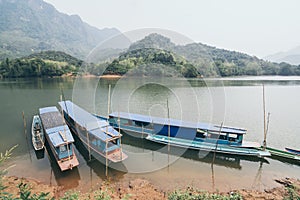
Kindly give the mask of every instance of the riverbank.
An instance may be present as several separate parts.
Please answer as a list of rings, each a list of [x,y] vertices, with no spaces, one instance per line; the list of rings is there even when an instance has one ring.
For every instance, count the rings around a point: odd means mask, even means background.
[[[186,199],[193,196],[201,197],[205,196],[207,198],[218,195],[221,196],[236,199],[245,199],[254,200],[259,199],[263,200],[274,199],[285,199],[283,198],[291,199],[295,198],[296,199],[300,197],[300,180],[286,178],[278,180],[274,180],[282,186],[262,191],[250,190],[234,190],[220,193],[216,192],[217,193],[206,192],[199,189],[188,187],[184,190],[168,191],[163,191],[145,179],[137,179],[126,182],[116,182],[104,181],[98,184],[96,188],[88,192],[81,193],[80,190],[64,190],[63,187],[47,185],[33,179],[14,177],[3,177],[3,183],[7,188],[3,191],[9,193],[16,197],[19,195],[19,190],[18,185],[22,183],[28,185],[32,194],[49,193],[48,197],[54,197],[56,200],[64,197],[71,197],[74,199]]]

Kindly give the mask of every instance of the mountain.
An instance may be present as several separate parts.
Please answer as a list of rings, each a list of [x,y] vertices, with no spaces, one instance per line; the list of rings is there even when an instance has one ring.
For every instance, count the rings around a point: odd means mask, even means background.
[[[279,52],[275,54],[270,55],[265,57],[264,59],[269,60],[275,62],[286,62],[295,65],[300,65],[300,46],[297,47],[285,52]]]
[[[79,58],[83,58],[95,47],[102,41],[110,37],[121,33],[117,29],[113,28],[98,29],[89,25],[81,20],[80,16],[74,15],[69,15],[58,12],[53,6],[41,0],[0,0],[0,60],[7,57],[12,58],[25,56],[37,52],[48,50],[52,50],[63,51]]]
[[[80,71],[96,75],[108,74],[132,76],[152,76],[175,77],[184,77],[193,78],[201,76],[206,77],[213,77],[240,76],[249,75],[253,76],[262,75],[300,75],[300,65],[296,66],[284,62],[280,63],[271,62],[252,56],[243,53],[221,49],[200,43],[195,43],[183,45],[177,45],[171,41],[171,39],[158,34],[150,34],[141,40],[137,41],[127,48],[122,50],[111,48],[111,55],[116,55],[116,57],[109,59],[105,59],[100,62],[91,62],[87,63],[63,52],[57,51],[49,51],[37,53],[22,58],[10,59],[4,59],[0,64],[0,77],[56,76],[67,75],[75,75]]]
[[[300,66],[296,66],[285,63],[279,63],[271,62],[252,56],[243,53],[221,49],[200,43],[194,43],[183,45],[177,45],[171,41],[171,39],[156,33],[152,33],[144,38],[132,44],[124,54],[124,52],[109,65],[107,73],[122,72],[118,74],[123,74],[130,70],[136,66],[143,65],[144,67],[141,71],[145,71],[148,75],[149,71],[145,70],[145,66],[149,66],[149,64],[157,63],[164,64],[165,60],[168,66],[175,66],[180,69],[179,72],[182,73],[185,69],[185,64],[187,64],[192,75],[188,76],[184,75],[186,77],[195,77],[200,75],[205,77],[220,76],[265,75],[300,75]],[[162,55],[161,60],[155,60],[154,58],[158,57]],[[196,75],[192,69],[194,68],[199,72]],[[170,61],[174,60],[175,64]]]

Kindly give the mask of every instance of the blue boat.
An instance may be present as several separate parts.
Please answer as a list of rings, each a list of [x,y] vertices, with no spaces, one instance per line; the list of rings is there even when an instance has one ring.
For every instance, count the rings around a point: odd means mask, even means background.
[[[285,148],[287,152],[292,153],[292,154],[300,156],[300,150],[298,150],[286,147],[287,148]]]
[[[63,116],[61,114],[55,106],[51,107],[39,108],[39,114],[43,127],[45,135],[51,150],[61,171],[69,170],[79,165],[73,146],[74,139],[68,127],[64,122]]]
[[[198,123],[166,118],[152,117],[144,115],[121,112],[114,112],[109,115],[109,120],[112,126],[119,128],[125,132],[133,133],[136,135],[144,135],[147,140],[169,145],[212,152],[216,152],[230,154],[242,155],[259,156],[259,157],[270,156],[269,152],[260,149],[261,145],[255,142],[248,142],[243,140],[243,138],[246,133],[245,129],[221,126],[204,123]]]
[[[105,159],[114,163],[120,162],[124,160],[128,157],[122,150],[121,145],[121,134],[112,127],[106,120],[100,119],[91,114],[77,105],[70,101],[62,101],[58,103],[60,107],[63,111],[65,119],[69,126],[78,137],[86,148],[97,160],[102,161]]]

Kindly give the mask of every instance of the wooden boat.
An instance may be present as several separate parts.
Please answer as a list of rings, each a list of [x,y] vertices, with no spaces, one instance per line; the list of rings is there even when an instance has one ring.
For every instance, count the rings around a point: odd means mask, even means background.
[[[128,157],[122,150],[121,145],[121,134],[114,129],[107,121],[100,119],[94,116],[77,105],[70,101],[62,101],[58,103],[64,114],[65,119],[69,126],[82,142],[83,144],[93,157],[102,162],[105,159],[114,163],[120,162],[124,160]]]
[[[297,155],[299,155],[300,157],[300,150],[298,150],[286,147],[285,150],[290,153]]]
[[[287,151],[276,149],[277,148],[266,147],[266,148],[271,154],[271,156],[276,157],[278,157],[288,159],[299,161],[300,161],[300,155],[297,155],[293,153],[291,153]]]
[[[40,150],[44,148],[45,139],[44,137],[44,133],[41,120],[39,116],[38,115],[34,115],[33,117],[31,131],[32,138],[32,142],[33,146],[36,151]]]
[[[61,171],[65,171],[73,168],[79,165],[79,163],[74,150],[73,144],[74,140],[72,135],[68,127],[65,123],[63,117],[56,107],[55,106],[51,107],[39,108],[39,113],[42,123],[44,129],[44,133],[51,150]]]
[[[270,156],[270,152],[261,150],[259,143],[243,141],[243,138],[246,133],[245,129],[229,127],[226,127],[204,123],[196,123],[172,119],[153,117],[138,114],[119,112],[109,114],[109,120],[112,126],[119,128],[126,132],[146,135],[146,139],[152,141],[164,144],[170,144],[170,145],[193,149],[230,154],[242,155],[259,156],[259,157]]]

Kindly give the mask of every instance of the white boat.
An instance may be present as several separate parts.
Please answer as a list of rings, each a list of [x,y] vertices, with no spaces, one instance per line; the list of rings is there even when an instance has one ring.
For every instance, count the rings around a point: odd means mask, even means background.
[[[32,128],[31,132],[32,136],[32,142],[33,146],[36,151],[40,150],[44,148],[45,139],[42,125],[40,117],[38,115],[34,115],[33,117],[32,124]]]

